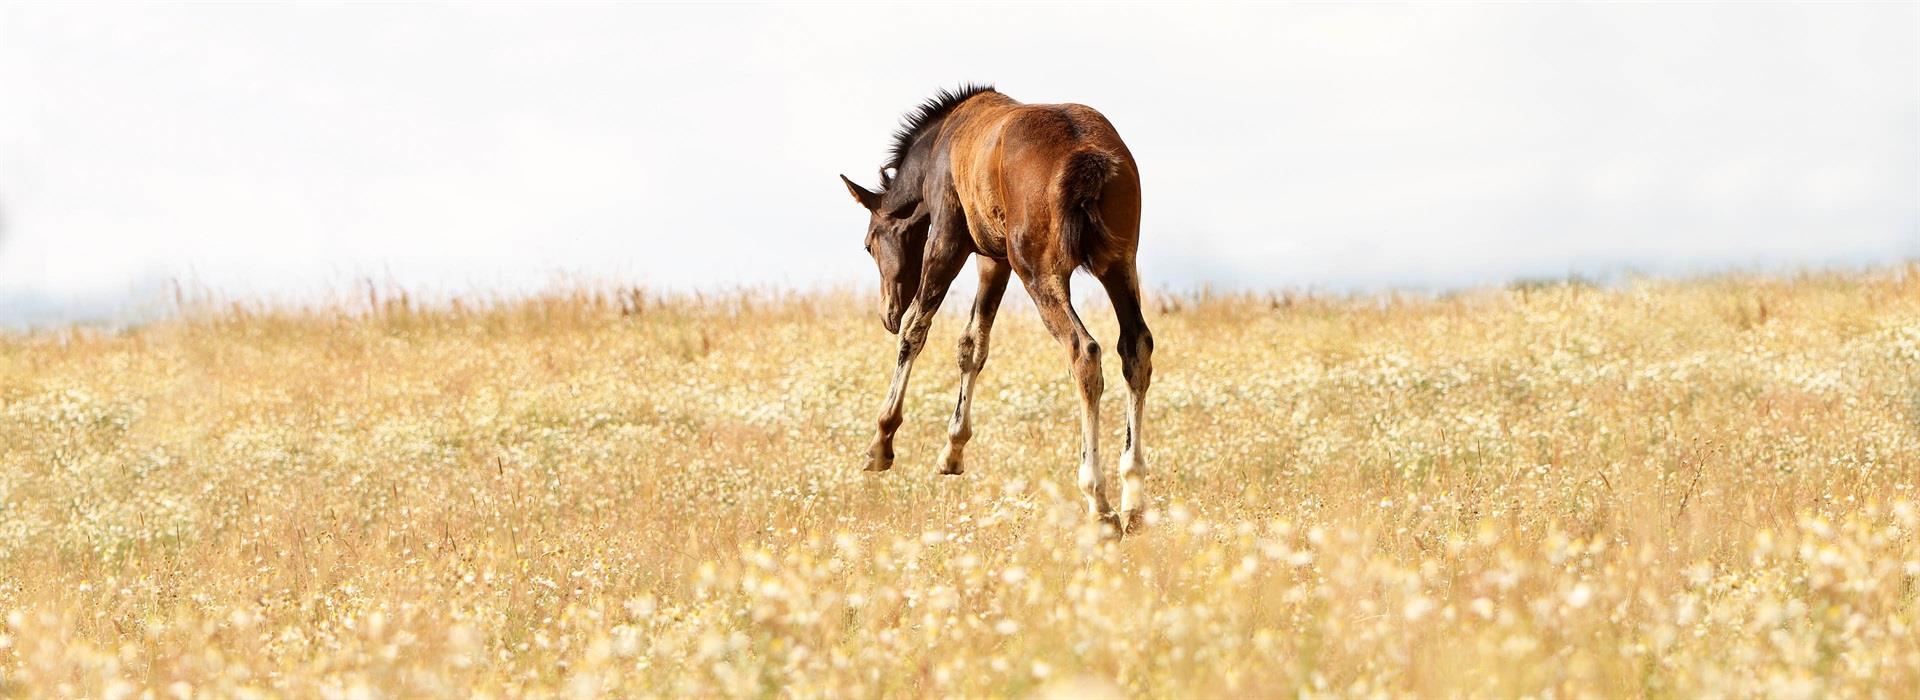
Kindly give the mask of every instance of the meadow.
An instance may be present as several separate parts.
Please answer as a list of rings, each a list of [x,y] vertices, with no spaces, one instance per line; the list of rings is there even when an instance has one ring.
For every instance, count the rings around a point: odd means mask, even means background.
[[[314,309],[201,303],[170,319],[122,330],[55,329],[0,335],[0,695],[31,697],[1639,697],[1890,697],[1920,689],[1920,264],[1859,272],[1517,285],[1440,295],[1150,294],[1149,318],[1158,342],[1146,433],[1153,507],[1143,531],[1116,540],[1086,520],[1073,483],[1079,424],[1062,354],[1020,296],[1001,316],[979,390],[965,476],[935,475],[958,378],[952,357],[967,298],[951,299],[914,374],[893,472],[860,471],[894,353],[869,298],[839,292],[654,295],[635,290],[563,291],[527,299],[419,304],[389,293]],[[1124,383],[1109,356],[1103,441],[1120,445]],[[1095,298],[1081,312],[1103,342],[1116,335],[1111,310]]]

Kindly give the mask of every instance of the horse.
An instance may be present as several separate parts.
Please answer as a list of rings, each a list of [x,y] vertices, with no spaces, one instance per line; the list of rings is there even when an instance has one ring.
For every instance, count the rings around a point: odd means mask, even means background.
[[[1111,123],[1098,111],[1080,104],[1023,104],[986,85],[966,85],[941,91],[905,115],[880,172],[879,190],[868,190],[841,174],[845,187],[870,216],[864,244],[877,266],[881,282],[881,325],[898,336],[898,354],[865,469],[886,472],[894,462],[893,437],[902,421],[904,395],[912,367],[950,285],[970,256],[977,258],[978,293],[957,352],[962,381],[941,461],[940,474],[962,474],[964,448],[972,436],[970,410],[976,378],[987,360],[990,331],[1011,274],[1020,277],[1050,335],[1063,346],[1080,401],[1083,446],[1077,481],[1091,516],[1122,534],[1140,526],[1146,505],[1144,430],[1145,399],[1152,377],[1153,336],[1144,319],[1136,264],[1141,208],[1139,174],[1131,153]],[[1083,268],[1107,290],[1120,326],[1117,350],[1129,391],[1126,438],[1120,460],[1120,511],[1113,512],[1099,458],[1099,401],[1102,395],[1101,348],[1071,305],[1069,277]]]

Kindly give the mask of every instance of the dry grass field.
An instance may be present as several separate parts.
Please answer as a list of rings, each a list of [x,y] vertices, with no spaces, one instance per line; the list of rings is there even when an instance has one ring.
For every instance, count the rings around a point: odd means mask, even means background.
[[[915,373],[894,472],[860,472],[894,351],[865,297],[832,294],[654,298],[635,293],[568,293],[509,303],[422,306],[395,299],[309,310],[207,309],[124,332],[44,331],[0,338],[0,694],[54,697],[1027,697],[1879,697],[1912,694],[1920,678],[1920,265],[1872,272],[1490,289],[1437,297],[1155,296],[1149,316],[1159,342],[1147,433],[1154,509],[1144,532],[1114,541],[1086,522],[1073,482],[1078,422],[1062,355],[1020,301],[1002,315],[977,403],[967,475],[934,475],[958,376],[951,356],[966,298],[951,300]],[[1104,426],[1118,446],[1124,385],[1110,356]],[[1082,312],[1101,339],[1115,334],[1111,311],[1096,299]]]

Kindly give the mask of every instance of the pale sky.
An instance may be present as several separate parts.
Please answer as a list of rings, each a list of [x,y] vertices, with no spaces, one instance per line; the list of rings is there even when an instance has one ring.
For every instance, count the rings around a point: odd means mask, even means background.
[[[980,80],[1026,102],[1080,102],[1104,111],[1130,145],[1144,177],[1143,272],[1151,288],[1441,288],[1537,276],[1886,263],[1920,257],[1920,14],[1914,5],[1300,5],[1276,7],[892,6],[131,5],[7,3],[0,17],[0,306],[86,304],[150,293],[171,278],[237,296],[303,299],[368,278],[423,291],[522,293],[563,279],[682,289],[872,285],[872,264],[860,250],[865,214],[843,193],[838,172],[870,185],[898,115],[940,87]]]

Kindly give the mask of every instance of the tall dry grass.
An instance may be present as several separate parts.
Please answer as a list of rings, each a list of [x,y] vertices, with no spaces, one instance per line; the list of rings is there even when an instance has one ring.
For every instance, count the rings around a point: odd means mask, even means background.
[[[966,476],[933,475],[957,379],[949,350],[960,322],[943,318],[915,378],[893,473],[859,472],[893,351],[865,300],[838,295],[740,295],[702,299],[575,293],[512,303],[432,306],[375,298],[364,309],[214,310],[123,332],[47,331],[0,341],[0,693],[28,696],[149,697],[674,696],[1473,696],[1890,697],[1919,688],[1920,267],[1867,273],[1483,290],[1442,297],[1161,296],[1150,318],[1159,340],[1147,435],[1155,510],[1146,534],[1110,542],[1085,523],[1072,482],[1077,424],[1062,356],[1029,312],[1003,313],[982,385]],[[1110,310],[1086,309],[1098,337],[1115,335]],[[1121,431],[1119,391],[1108,392],[1106,427]]]

